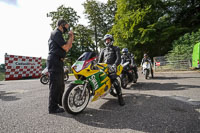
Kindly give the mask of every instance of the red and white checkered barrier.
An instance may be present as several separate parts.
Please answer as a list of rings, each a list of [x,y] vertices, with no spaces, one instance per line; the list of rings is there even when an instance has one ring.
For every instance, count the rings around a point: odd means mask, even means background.
[[[40,56],[40,58],[34,57],[21,56],[11,55],[7,55],[6,53],[5,58],[5,67],[6,71],[5,76],[5,80],[14,80],[24,78],[39,78],[41,76],[42,68],[42,60]]]

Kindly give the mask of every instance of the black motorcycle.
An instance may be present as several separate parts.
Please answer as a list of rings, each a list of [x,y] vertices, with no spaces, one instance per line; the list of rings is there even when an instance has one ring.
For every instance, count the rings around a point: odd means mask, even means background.
[[[133,69],[133,68],[132,64],[131,66],[129,62],[124,62],[126,63],[122,64],[123,68],[123,70],[120,76],[121,76],[121,86],[124,90],[126,88],[128,84],[132,82],[135,83],[137,82],[137,79],[135,73]]]

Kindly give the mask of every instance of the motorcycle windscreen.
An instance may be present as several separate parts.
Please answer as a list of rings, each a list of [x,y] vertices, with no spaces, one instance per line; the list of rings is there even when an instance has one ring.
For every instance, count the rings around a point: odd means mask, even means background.
[[[77,60],[73,65],[72,67],[74,67],[75,71],[78,72],[80,71],[89,65],[92,60],[93,62],[94,58],[95,60],[97,56],[95,52],[84,52]]]
[[[77,61],[73,64],[72,68],[73,66],[76,72],[82,71],[81,70],[83,69],[84,63],[86,61]],[[74,67],[75,65],[77,67]]]
[[[149,69],[151,67],[149,62],[144,62],[143,64],[143,68],[145,68]]]
[[[84,52],[78,59],[77,61],[85,61],[91,59],[98,56],[97,55],[95,52]]]

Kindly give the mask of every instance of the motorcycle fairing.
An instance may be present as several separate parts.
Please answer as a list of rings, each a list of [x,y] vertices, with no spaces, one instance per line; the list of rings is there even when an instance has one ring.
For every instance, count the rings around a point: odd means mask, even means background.
[[[150,63],[146,61],[147,62],[144,62],[142,66],[143,66],[143,70],[146,69],[150,69],[151,68],[150,64],[151,65]]]
[[[76,84],[84,85],[85,83],[85,81],[81,80],[76,80],[71,83]]]
[[[104,71],[108,68],[105,68],[108,66],[105,64],[100,64],[103,66],[107,66],[105,67],[100,67],[102,68],[98,70],[100,71],[92,75],[87,77],[87,79],[92,87],[93,90],[94,88],[95,92],[94,96],[92,100],[93,101],[95,101],[102,97],[108,93],[110,88],[111,88],[111,81],[110,79]],[[106,88],[108,89],[105,89]]]

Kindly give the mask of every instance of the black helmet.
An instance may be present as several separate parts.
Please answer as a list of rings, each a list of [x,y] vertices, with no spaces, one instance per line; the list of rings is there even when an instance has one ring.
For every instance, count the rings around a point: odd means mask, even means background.
[[[103,39],[104,41],[104,44],[107,46],[112,46],[113,44],[113,40],[114,42],[113,36],[109,34],[106,34]],[[105,41],[108,39],[112,40],[111,41],[110,43],[106,43]]]
[[[123,48],[122,51],[122,53],[127,54],[128,52],[128,48]]]

